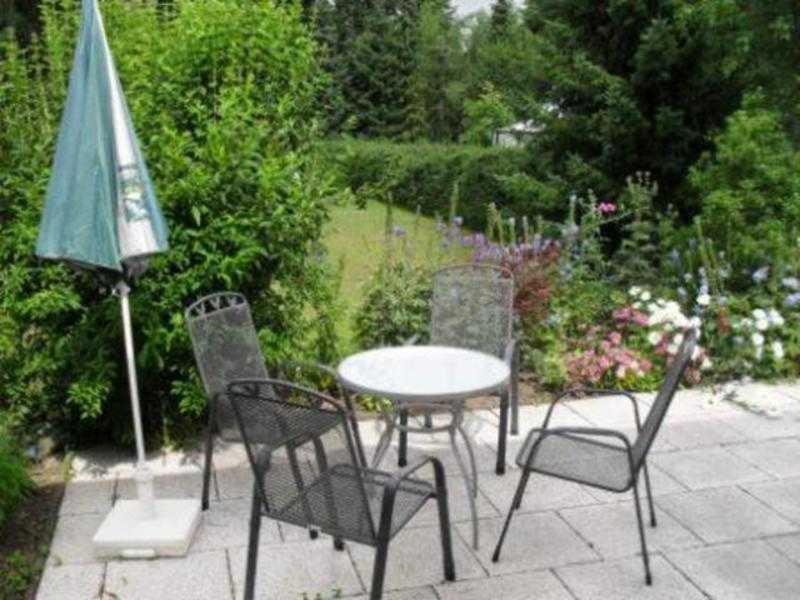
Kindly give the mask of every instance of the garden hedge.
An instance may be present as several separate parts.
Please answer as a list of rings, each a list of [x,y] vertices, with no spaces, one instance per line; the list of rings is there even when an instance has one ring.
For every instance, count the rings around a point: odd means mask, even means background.
[[[517,194],[508,179],[520,176],[528,156],[524,149],[473,146],[460,144],[404,143],[350,139],[325,142],[317,146],[325,162],[331,165],[341,184],[349,187],[357,194],[368,189],[383,195],[384,199],[411,210],[419,210],[424,214],[448,218],[455,185],[458,192],[457,212],[468,229],[482,230],[486,227],[487,206],[492,202],[505,213],[519,216],[551,212],[551,206],[537,202],[536,195]]]

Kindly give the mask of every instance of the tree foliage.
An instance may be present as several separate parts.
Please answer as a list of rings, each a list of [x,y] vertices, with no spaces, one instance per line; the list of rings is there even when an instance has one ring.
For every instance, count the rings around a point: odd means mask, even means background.
[[[108,0],[102,3],[107,32],[152,176],[171,231],[169,252],[155,259],[131,296],[147,428],[169,436],[202,411],[204,405],[183,320],[183,307],[203,294],[224,289],[243,291],[251,301],[266,353],[273,360],[301,350],[312,314],[308,309],[320,295],[320,270],[312,250],[326,214],[320,197],[327,192],[307,150],[317,131],[315,105],[321,76],[315,61],[316,47],[295,6],[279,6],[268,0],[177,0],[166,8],[154,0],[136,3]],[[0,51],[0,243],[0,393],[16,425],[77,437],[112,433],[130,439],[118,303],[95,276],[33,259],[33,251],[71,62],[80,12],[78,0],[47,0],[44,4],[42,38],[23,50],[8,39]]]

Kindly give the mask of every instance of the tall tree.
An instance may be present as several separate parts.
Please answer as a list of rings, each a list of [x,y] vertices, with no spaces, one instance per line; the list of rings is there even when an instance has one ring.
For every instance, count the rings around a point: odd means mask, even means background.
[[[492,35],[496,38],[500,38],[504,36],[508,30],[513,9],[511,0],[494,0],[491,9],[491,14],[490,18]]]

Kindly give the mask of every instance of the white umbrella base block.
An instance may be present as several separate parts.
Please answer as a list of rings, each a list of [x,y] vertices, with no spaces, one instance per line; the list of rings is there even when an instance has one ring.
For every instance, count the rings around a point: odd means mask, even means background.
[[[106,558],[113,557],[135,559],[184,556],[187,552],[201,520],[201,506],[199,500],[185,499],[160,499],[155,501],[155,515],[150,518],[143,518],[141,507],[138,500],[118,500],[95,535],[93,541],[95,554],[99,557]]]

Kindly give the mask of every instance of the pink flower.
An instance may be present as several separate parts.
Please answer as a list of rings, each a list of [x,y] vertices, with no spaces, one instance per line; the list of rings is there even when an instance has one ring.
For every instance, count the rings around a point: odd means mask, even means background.
[[[602,202],[597,205],[598,211],[602,214],[611,214],[617,211],[617,207],[614,203],[610,202]]]
[[[620,345],[622,341],[622,337],[620,333],[615,331],[615,332],[610,333],[608,337],[609,342],[613,345],[618,346]]]

